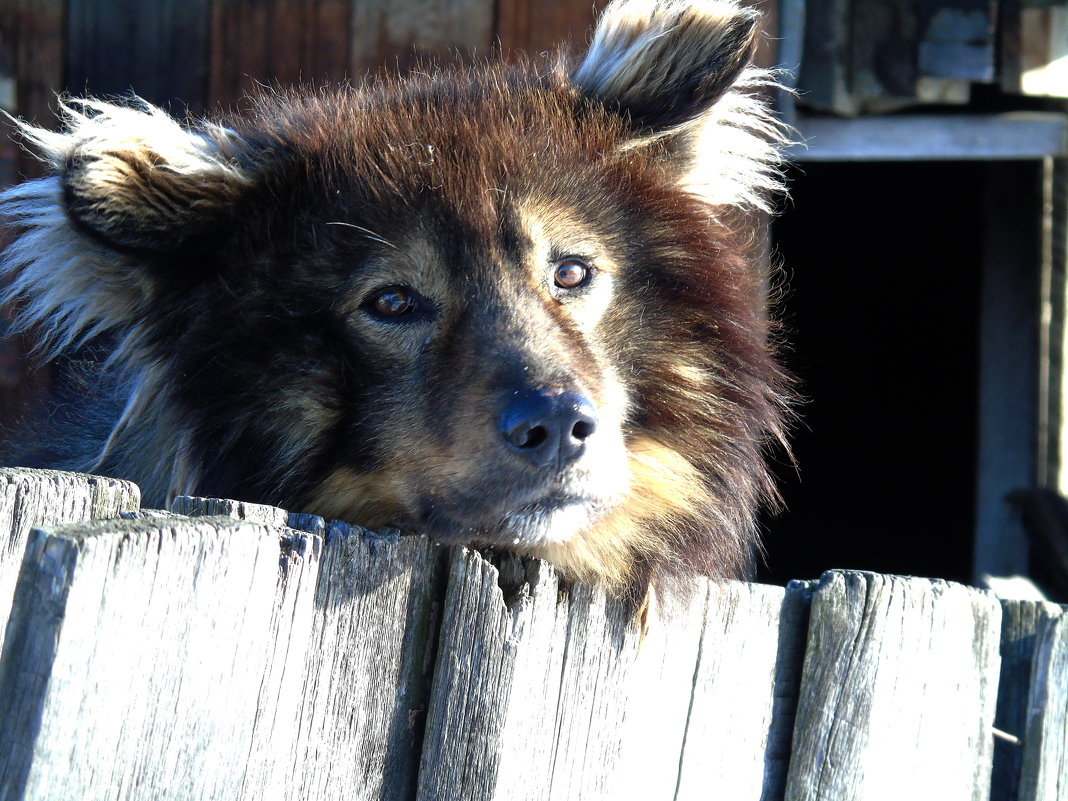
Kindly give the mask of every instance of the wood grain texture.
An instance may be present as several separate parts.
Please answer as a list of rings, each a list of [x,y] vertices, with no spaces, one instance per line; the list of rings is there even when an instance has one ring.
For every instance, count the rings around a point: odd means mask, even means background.
[[[384,0],[368,0],[353,4],[351,35],[351,74],[357,80],[383,66],[405,69],[428,55],[440,61],[452,60],[456,55],[486,57],[493,41],[494,0],[409,0],[401,4]]]
[[[1048,621],[1061,613],[1061,609],[1057,604],[1014,600],[1002,600],[1002,625],[1000,643],[1001,665],[995,722],[998,729],[1021,740],[1025,736],[1032,669],[1036,648],[1037,633]],[[1023,750],[1019,744],[996,738],[993,765],[991,798],[1001,801],[1016,801],[1018,793]]]
[[[714,786],[718,797],[741,801],[780,797],[785,781],[798,684],[787,679],[800,673],[808,608],[805,592],[761,585],[699,581],[700,592],[686,604],[671,604],[660,619],[652,624],[638,654],[634,671],[628,678],[628,696],[623,747],[613,798],[649,798],[697,801],[709,798],[709,788]]]
[[[859,573],[832,572],[825,575],[814,593],[786,797],[787,801],[934,798],[944,801],[986,801],[989,797],[993,721],[999,662],[1000,605],[991,594],[946,582]]]
[[[285,510],[273,506],[225,499],[188,496],[177,496],[171,504],[171,512],[186,516],[223,516],[280,527],[288,526],[289,516]]]
[[[276,640],[272,625],[278,569],[278,534],[261,524],[208,517],[187,521],[170,518],[110,521],[33,529],[16,594],[0,669],[0,797],[16,799],[110,799],[237,798],[250,753],[265,659]]]
[[[519,52],[535,55],[561,44],[568,45],[577,52],[585,46],[597,15],[607,4],[606,0],[582,3],[547,3],[534,0],[498,0],[495,35],[505,56],[514,55]]]
[[[622,604],[608,600],[603,591],[581,585],[561,594],[554,571],[547,565],[506,560],[502,572],[474,552],[462,548],[452,561],[420,774],[419,799],[536,799],[579,798],[590,801],[612,797],[609,782],[618,765],[627,673],[637,648],[638,632]],[[513,587],[506,595],[501,585]]]
[[[132,92],[181,116],[187,110],[201,114],[207,86],[209,55],[209,0],[68,0],[65,89],[76,95],[124,95]]]
[[[349,71],[351,18],[355,4],[350,0],[212,0],[209,102],[215,106],[229,105],[259,84],[286,86],[304,83],[315,85],[345,80]]]
[[[439,547],[423,537],[399,537],[395,532],[375,533],[333,521],[329,526],[315,597],[302,683],[288,690],[300,694],[299,716],[290,730],[283,727],[275,736],[294,739],[290,745],[274,744],[283,755],[275,769],[281,775],[290,774],[283,798],[328,801],[332,799],[409,799],[413,797],[437,633],[436,617],[440,612],[443,568],[439,563]]]
[[[1021,801],[1062,801],[1068,797],[1068,612],[1044,622],[1036,642],[1022,762],[1019,797]]]
[[[6,621],[11,607],[11,601],[29,533],[33,526],[82,522],[100,518],[117,517],[120,512],[136,510],[140,502],[140,490],[128,481],[64,472],[14,468],[0,468],[0,620]],[[0,629],[0,646],[5,634]]]

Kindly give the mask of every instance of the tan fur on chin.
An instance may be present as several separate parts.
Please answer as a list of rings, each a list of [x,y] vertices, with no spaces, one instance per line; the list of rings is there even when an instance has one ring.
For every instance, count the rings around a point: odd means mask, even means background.
[[[531,554],[551,562],[569,579],[580,581],[599,581],[611,589],[622,590],[639,578],[634,573],[640,565],[669,561],[680,545],[672,535],[673,521],[689,518],[695,512],[690,508],[696,499],[707,494],[700,472],[679,453],[649,437],[638,437],[628,447],[633,488],[623,504],[590,529],[565,542],[555,543],[532,550]]]

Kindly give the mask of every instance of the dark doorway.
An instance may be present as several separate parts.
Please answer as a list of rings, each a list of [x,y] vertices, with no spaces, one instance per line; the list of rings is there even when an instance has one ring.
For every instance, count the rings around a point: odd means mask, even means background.
[[[798,470],[785,466],[779,471],[787,511],[767,520],[767,555],[759,579],[777,584],[793,578],[816,578],[826,569],[847,568],[971,581],[978,417],[980,280],[983,249],[984,165],[927,162],[808,164],[792,175],[792,202],[773,228],[773,242],[785,270],[786,289],[781,310],[790,347],[785,360],[800,380],[805,400],[793,441]]]

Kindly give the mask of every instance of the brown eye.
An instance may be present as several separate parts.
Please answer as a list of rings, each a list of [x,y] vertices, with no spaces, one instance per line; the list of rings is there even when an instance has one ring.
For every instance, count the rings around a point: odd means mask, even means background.
[[[382,317],[397,317],[413,312],[416,307],[416,302],[413,294],[404,288],[394,287],[385,290],[372,297],[369,305],[375,314]]]
[[[575,289],[587,282],[591,273],[591,268],[581,260],[575,259],[566,259],[557,266],[554,273],[554,282],[556,286],[565,289]]]

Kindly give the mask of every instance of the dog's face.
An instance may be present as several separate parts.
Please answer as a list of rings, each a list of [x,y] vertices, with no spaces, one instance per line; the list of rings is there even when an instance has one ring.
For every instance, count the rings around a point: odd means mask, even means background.
[[[57,177],[12,192],[5,205],[25,230],[6,260],[17,277],[10,294],[31,297],[25,322],[50,325],[57,348],[87,332],[114,328],[126,333],[118,352],[132,368],[131,397],[103,456],[155,492],[209,494],[275,503],[369,525],[411,525],[449,540],[493,544],[550,558],[572,575],[624,584],[643,565],[696,560],[696,570],[731,575],[749,558],[755,505],[770,490],[760,451],[765,438],[779,435],[781,377],[769,355],[758,289],[732,221],[774,183],[770,122],[757,101],[736,87],[751,54],[756,17],[726,2],[700,6],[631,0],[608,7],[586,56],[572,68],[498,67],[426,75],[314,95],[264,95],[251,112],[220,125],[183,129],[155,109],[94,103],[68,110],[67,132],[26,131],[57,168]]]

